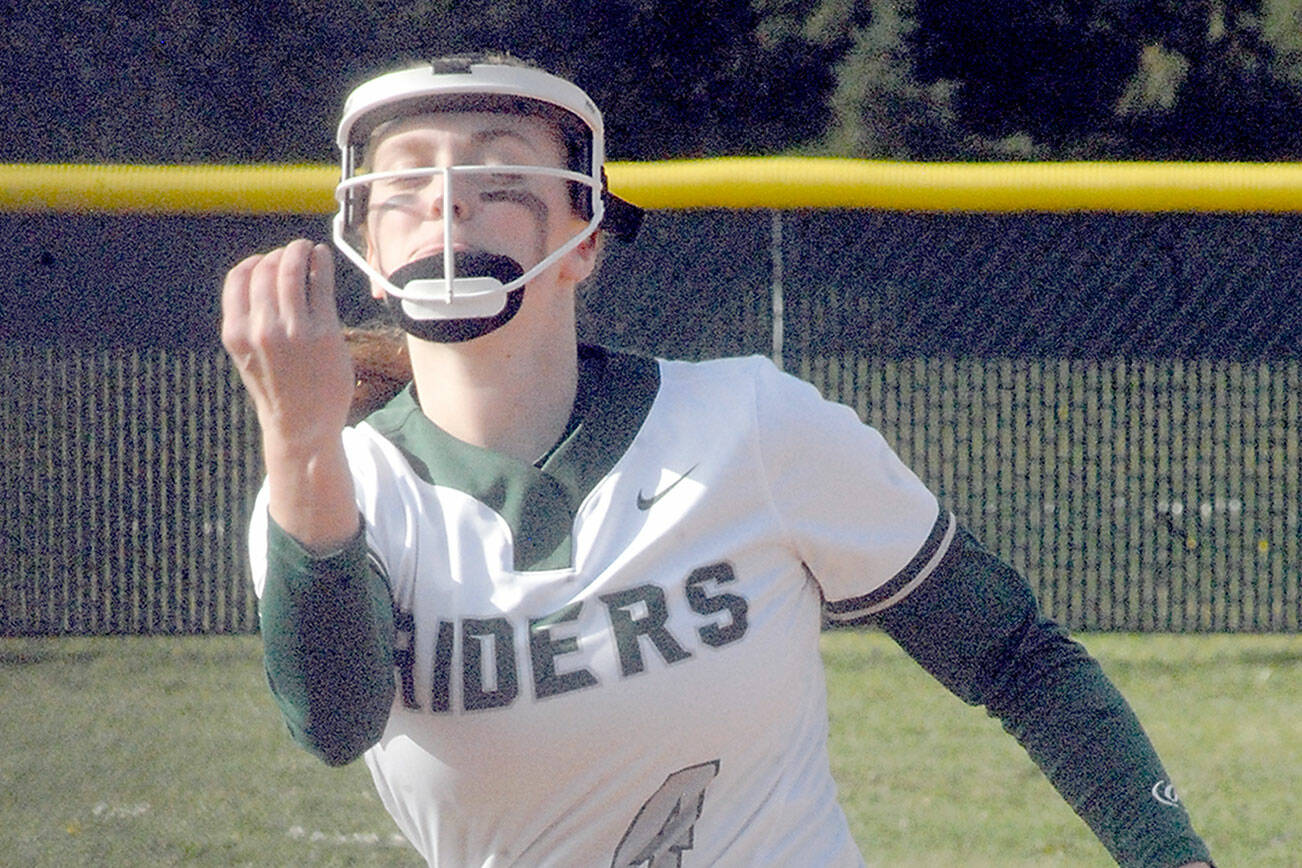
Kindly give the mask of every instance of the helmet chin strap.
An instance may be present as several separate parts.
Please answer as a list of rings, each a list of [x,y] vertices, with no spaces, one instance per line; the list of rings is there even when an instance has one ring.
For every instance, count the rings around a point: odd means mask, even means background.
[[[439,309],[449,307],[448,303],[430,296],[445,290],[445,255],[438,254],[413,261],[394,271],[387,281],[403,291],[403,298],[386,291],[385,300],[387,309],[400,327],[417,338],[438,343],[460,343],[491,333],[509,322],[519,310],[523,301],[524,285],[504,293],[491,291],[516,281],[525,273],[521,264],[507,256],[479,251],[461,251],[452,255],[454,290],[468,289],[472,291],[452,302],[459,307],[455,312]],[[467,309],[466,301],[481,298],[488,303],[473,311]],[[474,292],[481,283],[486,292]]]

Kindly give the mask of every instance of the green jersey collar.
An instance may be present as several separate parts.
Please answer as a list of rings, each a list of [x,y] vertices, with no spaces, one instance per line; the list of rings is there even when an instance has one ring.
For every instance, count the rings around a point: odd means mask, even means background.
[[[422,413],[413,384],[365,421],[400,450],[418,477],[431,484],[453,488],[472,496],[501,515],[513,531],[515,570],[524,571],[567,568],[573,566],[572,527],[579,505],[600,480],[605,477],[628,448],[647,415],[659,387],[659,369],[655,360],[581,345],[579,355],[579,380],[574,410],[562,439],[536,466],[457,439],[434,424]]]

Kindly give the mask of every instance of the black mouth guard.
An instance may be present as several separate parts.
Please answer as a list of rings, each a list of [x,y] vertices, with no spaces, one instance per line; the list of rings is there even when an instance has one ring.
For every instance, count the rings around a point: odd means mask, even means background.
[[[523,265],[508,256],[480,251],[456,251],[453,256],[455,278],[468,277],[491,277],[506,285],[524,275]],[[413,261],[395,270],[388,278],[391,283],[405,290],[407,284],[414,280],[444,279],[444,256],[440,253]]]
[[[519,310],[523,299],[523,286],[507,293],[506,302],[502,310],[494,316],[447,319],[414,319],[405,313],[400,299],[386,292],[385,307],[392,319],[404,330],[418,338],[437,343],[460,343],[491,333],[509,322]],[[505,285],[524,275],[523,267],[511,257],[479,251],[454,252],[455,277],[490,277]],[[443,279],[444,275],[444,258],[441,253],[411,262],[394,271],[388,279],[395,285],[404,287],[413,280]]]

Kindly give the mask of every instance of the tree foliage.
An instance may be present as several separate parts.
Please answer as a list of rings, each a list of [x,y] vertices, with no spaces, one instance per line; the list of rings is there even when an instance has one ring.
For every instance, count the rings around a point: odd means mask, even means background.
[[[637,159],[696,154],[774,151],[818,134],[826,122],[825,93],[831,78],[826,59],[793,46],[790,34],[759,30],[759,15],[748,6],[727,0],[385,0],[258,3],[145,0],[55,0],[6,10],[7,26],[0,38],[7,69],[0,81],[0,98],[18,110],[0,122],[8,159],[166,161],[247,160],[330,160],[332,127],[346,91],[374,72],[455,51],[499,48],[576,78],[605,109],[614,156]]]
[[[871,5],[878,17],[898,17],[900,38],[910,43],[911,74],[897,92],[923,94],[952,114],[944,126],[967,134],[943,137],[939,144],[951,157],[1007,156],[1220,159],[1279,159],[1302,154],[1296,119],[1301,108],[1302,0],[989,0],[981,5],[949,0],[879,0]],[[856,111],[841,105],[836,116],[841,127],[853,128],[878,110],[861,103]],[[932,156],[936,144],[927,138],[911,140],[913,155]],[[841,75],[863,74],[866,63]]]
[[[330,161],[333,124],[347,90],[378,70],[440,54],[476,48],[502,48],[570,76],[591,92],[606,113],[612,157],[630,159],[797,150],[926,159],[1107,157],[1277,159],[1302,157],[1302,0],[896,0],[315,0],[245,3],[225,0],[48,0],[38,4],[6,3],[0,38],[3,159],[50,161]]]

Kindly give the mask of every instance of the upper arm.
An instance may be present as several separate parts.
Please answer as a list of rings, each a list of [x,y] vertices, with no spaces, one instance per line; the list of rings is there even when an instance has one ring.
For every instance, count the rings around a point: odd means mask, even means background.
[[[970,704],[988,704],[1018,676],[1019,661],[1035,659],[1035,650],[1026,645],[1063,640],[1066,636],[1054,625],[1042,623],[1032,589],[1020,573],[982,548],[966,529],[959,528],[936,568],[901,599],[875,615],[874,621],[946,687]]]

